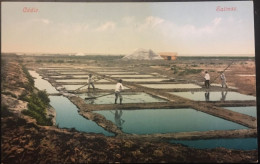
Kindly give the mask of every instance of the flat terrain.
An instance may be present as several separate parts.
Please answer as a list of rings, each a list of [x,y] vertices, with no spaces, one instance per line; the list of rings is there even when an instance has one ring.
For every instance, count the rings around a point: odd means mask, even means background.
[[[1,95],[2,99],[1,106],[3,107],[1,119],[2,136],[1,163],[30,163],[34,162],[39,163],[94,163],[111,162],[132,163],[139,162],[143,163],[158,162],[180,162],[184,163],[197,162],[213,162],[252,163],[256,163],[258,159],[258,150],[249,151],[233,150],[222,148],[200,150],[191,148],[178,144],[171,144],[159,141],[149,137],[136,137],[128,136],[106,137],[103,135],[82,133],[78,132],[73,129],[60,129],[55,126],[43,126],[37,125],[35,120],[22,114],[20,111],[26,108],[27,102],[20,99],[21,95],[28,94],[25,85],[29,82],[22,70],[20,62],[30,69],[37,70],[42,67],[54,67],[58,68],[67,67],[79,69],[84,69],[94,67],[101,67],[110,68],[115,67],[138,72],[141,74],[155,74],[161,77],[165,77],[177,83],[193,83],[203,86],[203,81],[204,71],[209,71],[213,83],[220,84],[219,77],[219,73],[228,67],[225,72],[229,86],[237,88],[238,92],[248,95],[256,96],[255,75],[255,63],[254,59],[242,58],[193,58],[189,59],[185,58],[179,58],[175,61],[122,61],[120,56],[111,57],[107,56],[99,57],[71,57],[65,56],[61,57],[53,56],[36,57],[24,56],[19,57],[10,55],[3,57],[5,63],[2,65],[1,84],[3,89]],[[222,104],[207,104],[184,100],[177,97],[167,95],[164,92],[140,87],[137,83],[124,83],[136,89],[132,90],[142,89],[143,91],[164,96],[168,98],[176,101],[175,105],[188,104],[192,106],[197,106],[198,109],[208,111],[213,107],[217,110],[223,110],[217,108]],[[228,119],[244,118],[238,120],[252,127],[251,131],[253,136],[256,135],[256,120],[249,117],[233,113]],[[81,115],[87,115],[92,110],[96,110],[96,106],[87,105],[79,103],[77,97],[72,97],[70,100],[79,106]],[[118,107],[112,104],[109,106],[99,106],[100,109],[108,107],[113,109]],[[221,90],[221,87],[211,87],[210,90]],[[123,104],[122,108],[128,108],[132,105]],[[138,107],[145,108],[145,105],[137,105]],[[205,87],[198,90],[204,91]],[[54,81],[52,85],[58,85]],[[252,101],[247,103],[252,105]],[[205,105],[202,109],[201,104]]]

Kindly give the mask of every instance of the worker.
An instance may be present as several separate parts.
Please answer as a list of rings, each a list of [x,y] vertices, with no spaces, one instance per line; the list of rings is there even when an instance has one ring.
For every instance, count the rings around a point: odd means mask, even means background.
[[[205,87],[208,88],[209,88],[210,82],[209,84],[210,80],[210,76],[208,72],[206,70],[205,73],[205,77],[204,75],[205,83]]]
[[[222,72],[221,76],[220,76],[222,88],[225,86],[227,89],[228,87],[226,83],[226,78],[224,72]]]
[[[94,90],[95,89],[94,82],[94,78],[93,80],[92,74],[89,74],[88,81],[88,89],[90,89],[90,84]]]
[[[116,84],[115,93],[115,104],[117,104],[117,102],[118,96],[120,99],[120,104],[122,104],[122,100],[123,100],[121,93],[122,90],[124,89],[122,84],[122,80],[121,79],[117,81],[119,82]]]

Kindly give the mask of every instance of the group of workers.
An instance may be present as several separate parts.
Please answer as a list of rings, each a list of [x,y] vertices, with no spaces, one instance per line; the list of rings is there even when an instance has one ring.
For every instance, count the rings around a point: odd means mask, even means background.
[[[223,88],[225,88],[223,87],[228,88],[226,81],[226,78],[224,72],[222,72],[220,76],[221,82],[221,87]],[[206,70],[205,73],[205,77],[204,75],[205,83],[205,87],[208,88],[209,88],[210,84],[210,76],[208,72]]]
[[[121,105],[122,104],[122,100],[123,100],[121,93],[124,88],[122,84],[122,79],[119,79],[115,87],[115,102],[113,103],[117,104],[118,97]],[[204,75],[205,83],[205,87],[208,88],[210,87],[210,76],[208,72],[209,71],[205,71],[205,77]],[[220,76],[221,82],[221,87],[224,88],[224,87],[228,88],[227,84],[226,83],[226,78],[224,72],[222,72]],[[92,75],[93,74],[89,74],[88,81],[88,88],[89,90],[91,85],[94,90],[95,88],[94,81],[95,81]]]
[[[117,101],[119,97],[120,103],[121,104],[122,104],[122,100],[123,100],[121,93],[121,92],[124,88],[122,84],[122,79],[119,79],[116,85],[115,90],[115,104],[117,104]],[[89,74],[88,81],[88,88],[89,90],[91,85],[94,90],[95,88],[94,81],[95,81],[92,75],[93,74]]]

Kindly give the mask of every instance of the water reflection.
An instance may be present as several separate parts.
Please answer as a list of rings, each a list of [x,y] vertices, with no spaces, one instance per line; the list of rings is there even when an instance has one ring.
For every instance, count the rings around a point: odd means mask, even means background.
[[[41,90],[46,90],[47,93],[59,93],[48,81],[42,78],[43,77],[39,75],[36,71],[31,71],[31,70],[29,71],[30,75],[34,78],[35,83],[35,87],[36,87]]]
[[[135,93],[129,92],[125,92],[123,93],[122,94],[124,103],[141,103],[158,102],[165,102],[167,101],[158,97],[154,96],[141,92]],[[114,104],[115,96],[114,97],[114,92],[109,93],[105,93],[95,92],[94,95],[95,99],[93,99],[93,104]],[[93,95],[82,94],[78,94],[79,97],[86,100],[84,101],[87,103],[91,102],[87,99],[92,96],[93,98]]]
[[[124,120],[121,118],[123,113],[121,109],[118,111],[117,109],[115,112],[115,119],[114,117],[115,121],[115,123],[122,131],[122,126],[125,121],[126,120]]]
[[[207,91],[205,93],[205,101],[209,101],[210,99],[210,93],[211,92]]]
[[[221,91],[211,91],[210,94],[210,101],[220,101],[220,99],[222,99],[226,101],[241,101],[252,100],[256,100],[256,98],[255,96],[247,95],[242,94],[237,92],[229,91],[227,95],[224,90],[222,94]],[[205,101],[206,97],[204,96],[209,96],[203,92],[193,92],[195,93],[187,92],[168,92],[171,94],[179,96],[190,99],[196,101]],[[223,97],[222,95],[223,93]]]
[[[220,101],[225,101],[226,99],[226,98],[228,91],[224,91],[226,92],[224,93],[223,89],[221,92],[221,96]]]
[[[95,91],[93,89],[93,92],[87,92],[86,91],[85,96],[86,98],[87,96],[87,100],[85,97],[85,100],[86,100],[88,104],[95,104],[95,100],[97,95]]]
[[[109,110],[101,111],[95,111],[95,112],[103,115],[106,119],[111,121],[120,128],[121,127],[123,132],[133,134],[148,134],[161,133],[184,132],[198,131],[221,130],[242,129],[246,129],[248,128],[239,124],[216,117],[190,108],[183,108],[181,109],[153,109],[131,110],[123,110],[123,114],[118,110],[116,115],[116,110],[108,111]]]
[[[113,136],[114,134],[109,132],[105,130],[94,122],[85,118],[78,113],[78,108],[72,103],[71,103],[69,99],[63,96],[49,96],[50,100],[50,104],[55,110],[57,115],[56,116],[56,121],[57,125],[61,128],[74,128],[78,130],[78,131],[89,132],[98,133],[102,133],[107,136]]]

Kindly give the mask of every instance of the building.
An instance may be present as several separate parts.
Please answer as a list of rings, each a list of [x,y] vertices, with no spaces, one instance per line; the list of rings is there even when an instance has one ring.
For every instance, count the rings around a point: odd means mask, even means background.
[[[176,60],[177,58],[177,53],[175,52],[160,52],[159,55],[165,60]]]

